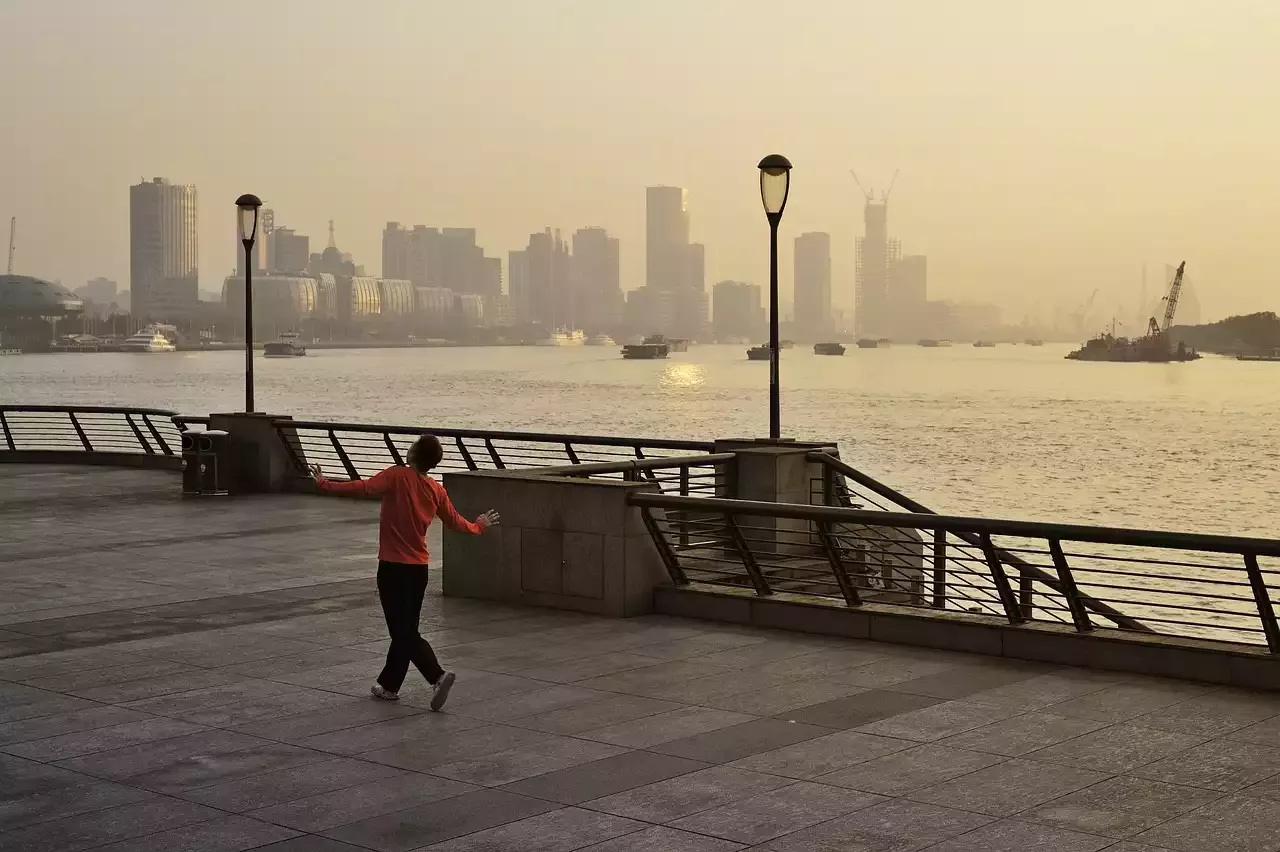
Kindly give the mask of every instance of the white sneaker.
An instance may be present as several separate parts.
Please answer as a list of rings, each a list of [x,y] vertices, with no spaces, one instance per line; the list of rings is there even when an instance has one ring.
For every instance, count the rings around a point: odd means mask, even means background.
[[[384,700],[391,701],[398,700],[399,696],[398,693],[387,690],[379,684],[375,683],[370,689],[370,693],[373,697]]]
[[[450,672],[445,672],[441,677],[437,683],[433,685],[433,696],[430,703],[430,709],[433,711],[438,711],[443,707],[447,700],[451,689],[456,679],[455,673]]]

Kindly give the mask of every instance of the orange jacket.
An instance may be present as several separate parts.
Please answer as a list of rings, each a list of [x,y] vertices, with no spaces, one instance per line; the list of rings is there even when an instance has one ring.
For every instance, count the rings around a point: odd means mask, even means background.
[[[458,514],[441,483],[406,466],[393,466],[366,480],[335,482],[322,479],[315,484],[322,491],[339,495],[381,498],[379,546],[378,558],[384,561],[408,564],[427,564],[429,560],[425,540],[426,531],[437,516],[452,530],[474,534],[482,534],[483,528]]]

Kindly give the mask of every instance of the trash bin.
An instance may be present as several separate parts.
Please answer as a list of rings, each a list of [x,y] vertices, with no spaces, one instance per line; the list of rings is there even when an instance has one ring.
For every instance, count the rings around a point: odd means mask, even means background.
[[[204,496],[228,494],[227,481],[231,472],[230,445],[228,432],[220,430],[187,431],[182,434],[183,478],[183,494]]]

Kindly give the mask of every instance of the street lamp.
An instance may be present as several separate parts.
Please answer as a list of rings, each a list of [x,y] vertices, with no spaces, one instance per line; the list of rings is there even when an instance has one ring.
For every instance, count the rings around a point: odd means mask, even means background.
[[[252,279],[253,263],[251,253],[256,237],[258,222],[258,213],[262,203],[260,198],[252,194],[244,194],[237,199],[239,236],[245,251],[245,344],[246,366],[246,413],[254,413],[253,340],[252,309]]]
[[[792,165],[787,158],[779,154],[771,154],[760,161],[760,188],[762,201],[770,227],[770,441],[780,441],[779,311],[778,278],[778,246],[777,239],[778,227],[789,195],[790,173]]]

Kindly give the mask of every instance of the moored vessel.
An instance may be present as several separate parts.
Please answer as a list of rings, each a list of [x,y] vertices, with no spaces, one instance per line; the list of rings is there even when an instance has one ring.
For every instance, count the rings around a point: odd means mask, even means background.
[[[814,353],[817,355],[824,355],[841,356],[845,354],[846,350],[844,346],[837,342],[827,342],[825,343],[819,343],[814,345]]]

